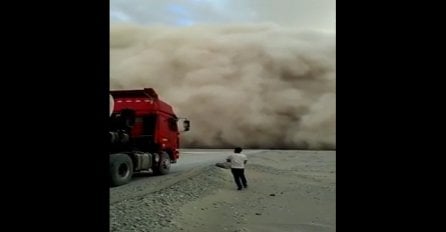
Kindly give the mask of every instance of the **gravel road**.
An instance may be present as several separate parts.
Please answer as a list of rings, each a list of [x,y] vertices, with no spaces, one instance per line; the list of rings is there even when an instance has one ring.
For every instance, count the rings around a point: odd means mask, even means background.
[[[233,150],[182,150],[180,160],[171,166],[171,173],[164,176],[153,176],[149,173],[136,176],[129,184],[110,189],[110,231],[154,231],[158,232],[177,231],[201,231],[191,218],[184,221],[191,210],[200,210],[204,212],[210,207],[217,207],[232,203],[227,200],[206,200],[210,205],[199,201],[222,191],[232,191],[222,195],[228,196],[233,193],[235,188],[228,170],[216,167],[215,163],[223,161]],[[288,168],[286,163],[283,170],[279,168],[272,168],[266,164],[279,164],[281,160],[270,156],[278,151],[260,150],[243,150],[250,161],[246,169],[249,174],[250,165],[254,179],[256,174],[259,179],[265,179],[269,176],[261,176],[263,172],[273,177],[285,174],[291,170],[301,182],[295,182],[304,184],[317,181],[318,175],[307,173],[326,168],[326,163],[323,159],[328,156],[324,152],[310,151],[290,151],[294,154],[298,154],[299,172]],[[327,161],[331,171],[328,173],[334,173],[334,157]],[[329,184],[322,187],[333,190],[334,179]],[[258,193],[262,192],[261,188],[251,190]],[[224,215],[214,214],[214,218],[224,217]],[[227,231],[222,229],[213,229],[213,231]],[[256,195],[252,194],[249,198],[253,200]],[[272,179],[276,184],[281,182]],[[260,180],[259,187],[263,184]],[[247,231],[248,226],[242,231]],[[289,154],[289,150],[283,154]],[[185,208],[186,204],[191,207]],[[195,208],[200,205],[200,209]]]

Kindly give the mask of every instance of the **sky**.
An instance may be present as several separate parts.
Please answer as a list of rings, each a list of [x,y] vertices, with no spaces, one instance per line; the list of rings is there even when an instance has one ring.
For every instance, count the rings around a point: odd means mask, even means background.
[[[145,25],[187,26],[201,24],[225,24],[248,23],[273,23],[278,25],[300,29],[313,29],[331,32],[335,32],[335,19],[336,15],[335,0],[110,0],[110,20],[112,24],[119,23],[127,23]]]
[[[144,87],[154,88],[163,100],[174,106],[177,116],[191,119],[192,130],[183,135],[181,144],[185,147],[218,148],[230,148],[236,146],[256,148],[332,149],[336,147],[336,55],[335,0],[110,0],[110,89],[140,89]]]

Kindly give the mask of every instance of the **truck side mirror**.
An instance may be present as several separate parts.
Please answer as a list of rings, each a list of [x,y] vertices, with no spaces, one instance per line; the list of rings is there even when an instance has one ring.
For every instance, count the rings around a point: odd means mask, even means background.
[[[184,131],[189,131],[190,129],[190,121],[186,119],[186,120],[183,121],[183,125]]]

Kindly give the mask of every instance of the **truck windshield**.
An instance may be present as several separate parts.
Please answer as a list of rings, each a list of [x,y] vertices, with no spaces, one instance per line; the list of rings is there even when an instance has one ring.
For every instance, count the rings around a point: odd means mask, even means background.
[[[169,118],[168,122],[169,126],[169,128],[170,130],[175,132],[178,131],[177,120],[173,118]]]

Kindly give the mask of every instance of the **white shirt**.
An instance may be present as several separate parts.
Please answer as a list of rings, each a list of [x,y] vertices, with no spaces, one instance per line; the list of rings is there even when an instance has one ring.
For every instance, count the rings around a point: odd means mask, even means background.
[[[231,164],[231,168],[240,169],[246,168],[244,163],[245,159],[247,162],[247,156],[241,153],[235,153],[231,155],[226,159],[229,159]]]

